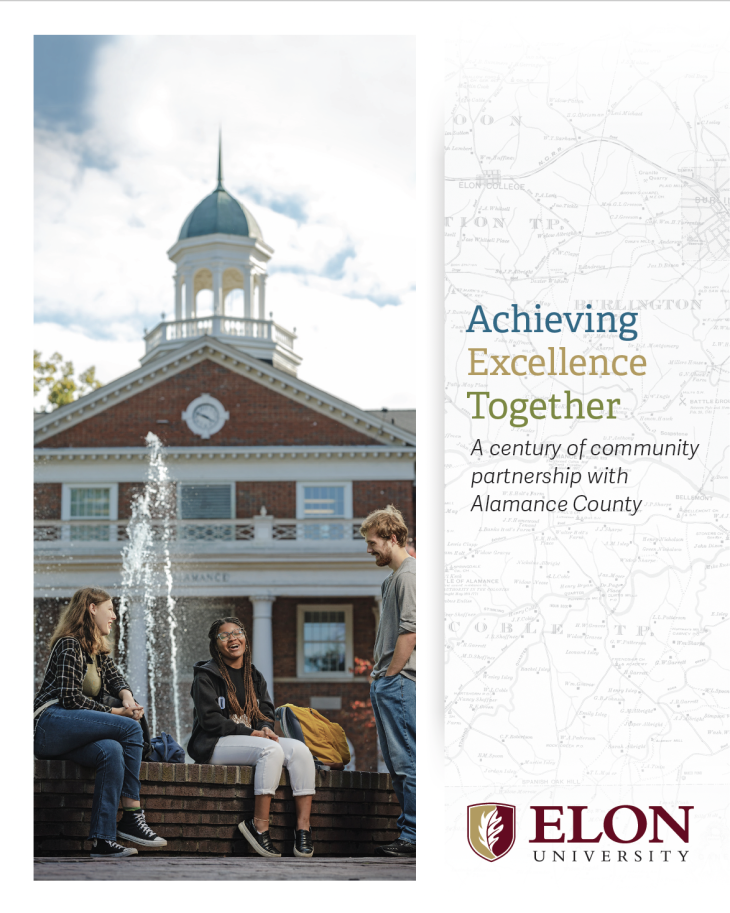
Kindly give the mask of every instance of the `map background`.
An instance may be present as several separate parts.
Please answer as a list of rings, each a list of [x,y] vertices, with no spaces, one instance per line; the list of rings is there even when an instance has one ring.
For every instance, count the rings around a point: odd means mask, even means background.
[[[530,804],[588,805],[593,826],[612,805],[695,805],[687,867],[712,872],[728,850],[727,749],[727,376],[722,367],[727,351],[727,100],[722,88],[727,59],[716,39],[626,34],[623,27],[577,39],[554,28],[528,42],[518,30],[466,28],[447,47],[445,115],[446,317],[445,327],[446,571],[446,824],[450,864],[476,877],[485,866],[466,843],[466,805],[497,800],[518,806],[516,847],[498,863],[505,873],[542,872],[532,861]],[[628,486],[582,486],[592,498],[636,496],[644,501],[639,515],[489,514],[469,511],[475,493],[468,487],[472,469],[548,469],[547,460],[469,457],[475,438],[497,442],[600,442],[667,442],[685,439],[702,444],[695,459],[599,459],[570,466],[584,470],[620,465],[629,472]],[[568,354],[645,354],[649,365],[644,378],[517,378],[468,378],[468,346],[484,346],[501,355],[545,353],[546,346],[565,346]],[[613,336],[464,333],[476,303],[490,315],[516,301],[528,313],[536,300],[547,310],[616,309],[639,310],[638,339],[627,343]],[[615,422],[532,422],[522,430],[503,421],[475,420],[465,392],[479,388],[505,399],[557,395],[621,397],[623,415]],[[492,497],[545,496],[547,491],[492,485]],[[695,142],[706,126],[718,132],[709,146]],[[644,842],[618,847],[603,840],[599,849],[651,848]],[[583,875],[595,876],[596,864],[582,864]],[[492,187],[474,186],[486,173]],[[549,497],[574,496],[553,487]],[[663,865],[659,877],[679,877]],[[661,848],[687,848],[670,840]]]

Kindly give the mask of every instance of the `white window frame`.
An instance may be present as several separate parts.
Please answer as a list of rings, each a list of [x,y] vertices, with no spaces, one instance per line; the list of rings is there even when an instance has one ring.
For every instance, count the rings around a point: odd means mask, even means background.
[[[100,526],[107,522],[110,523],[109,540],[98,540],[100,542],[117,540],[117,528],[111,522],[118,520],[118,483],[101,482],[97,483],[89,482],[85,483],[63,483],[61,501],[61,520],[69,523],[77,518],[71,518],[71,491],[75,489],[99,489],[104,488],[109,489],[109,516],[105,518],[98,518]],[[61,532],[62,540],[71,539],[71,530],[69,525],[64,525]],[[91,542],[96,540],[80,540]]]
[[[186,480],[177,484],[177,513],[178,519],[183,520],[182,513],[182,490],[184,486],[223,486],[228,485],[231,490],[231,515],[227,518],[218,518],[221,519],[235,519],[236,515],[236,483],[223,480],[207,480]],[[215,518],[210,518],[210,522],[215,522]]]
[[[316,681],[337,680],[342,681],[354,679],[354,673],[346,670],[353,668],[354,661],[353,644],[353,604],[298,604],[297,609],[297,678],[309,681]],[[345,672],[305,672],[303,628],[304,624],[304,613],[314,611],[344,611],[345,615],[346,634],[345,647]]]
[[[304,491],[306,487],[338,487],[344,489],[344,513],[342,517],[333,517],[329,518],[325,517],[318,518],[325,524],[329,519],[335,520],[342,519],[353,519],[353,506],[352,481],[330,481],[310,480],[312,481],[296,482],[296,519],[305,519],[304,508],[304,502],[305,500]]]
[[[63,483],[62,487],[61,510],[61,519],[68,521],[79,518],[72,518],[70,513],[71,501],[71,491],[75,489],[99,489],[106,488],[110,490],[109,502],[110,508],[109,518],[97,518],[102,522],[105,520],[113,521],[118,519],[118,483],[100,482],[98,483],[88,482],[86,483]]]

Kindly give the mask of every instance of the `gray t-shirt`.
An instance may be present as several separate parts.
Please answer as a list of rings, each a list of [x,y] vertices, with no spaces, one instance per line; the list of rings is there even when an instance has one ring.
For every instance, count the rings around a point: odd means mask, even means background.
[[[402,633],[416,632],[416,560],[409,556],[403,562],[397,570],[384,580],[381,587],[382,603],[379,623],[374,650],[374,666],[372,675],[374,679],[385,675],[393,655],[397,638]],[[416,652],[415,648],[401,672],[406,678],[416,681]]]

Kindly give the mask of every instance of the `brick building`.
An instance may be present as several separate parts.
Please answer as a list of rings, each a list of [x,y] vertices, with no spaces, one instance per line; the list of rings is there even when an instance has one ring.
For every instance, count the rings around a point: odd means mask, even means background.
[[[368,699],[367,679],[352,673],[354,657],[371,658],[379,609],[380,583],[386,574],[366,554],[358,523],[371,510],[394,502],[415,534],[415,412],[362,410],[299,379],[294,333],[265,318],[266,266],[273,253],[251,213],[224,190],[219,159],[218,187],[189,216],[168,256],[175,264],[175,317],[145,334],[146,351],[139,368],[66,406],[35,416],[36,610],[38,676],[42,675],[46,639],[73,590],[92,583],[118,595],[122,581],[122,552],[135,495],[144,487],[149,458],[145,438],[153,431],[166,447],[165,461],[175,485],[175,516],[170,520],[175,630],[159,614],[152,639],[142,631],[143,670],[155,652],[159,726],[186,743],[192,724],[189,690],[194,661],[208,658],[206,632],[213,618],[235,614],[242,618],[252,639],[253,661],[269,680],[276,705],[289,702],[317,708],[346,727],[359,769],[378,769],[374,731],[355,722],[351,703]],[[175,733],[170,712],[172,689],[176,687],[183,723]],[[134,691],[150,700],[149,684],[138,669]],[[177,651],[178,682],[169,674],[172,637]],[[202,314],[201,302],[212,295],[212,314]]]

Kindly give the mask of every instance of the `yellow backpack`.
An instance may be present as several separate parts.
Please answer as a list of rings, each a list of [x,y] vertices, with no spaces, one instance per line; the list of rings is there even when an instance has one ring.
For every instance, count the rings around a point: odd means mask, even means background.
[[[285,737],[297,739],[304,742],[310,750],[314,758],[326,765],[347,764],[350,760],[350,753],[344,730],[341,726],[328,720],[315,709],[299,707],[291,704],[286,704],[276,709],[276,717],[279,721]]]

